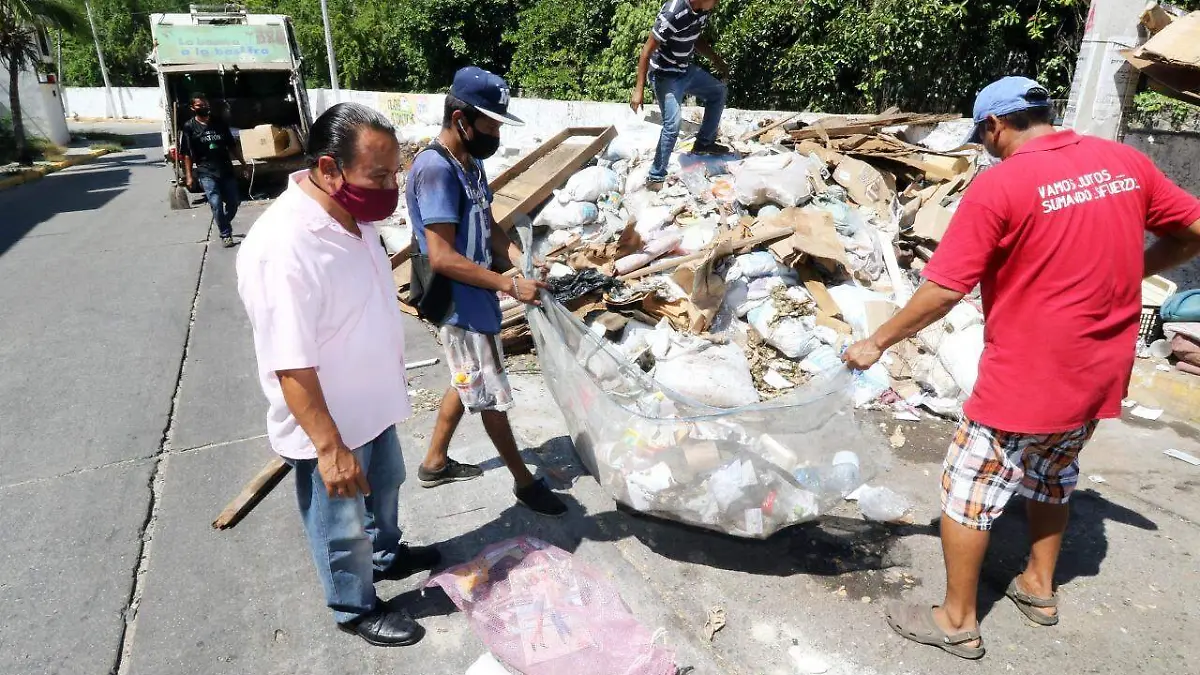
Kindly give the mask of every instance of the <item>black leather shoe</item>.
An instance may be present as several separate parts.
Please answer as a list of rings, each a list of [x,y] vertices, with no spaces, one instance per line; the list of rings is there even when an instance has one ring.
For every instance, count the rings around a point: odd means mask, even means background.
[[[338,629],[351,634],[357,635],[370,644],[378,646],[407,646],[415,644],[421,640],[425,633],[424,629],[403,610],[390,610],[380,604],[371,612],[351,622],[338,624]]]
[[[431,570],[441,563],[442,557],[439,551],[433,547],[411,547],[402,543],[390,567],[386,570],[374,573],[374,580],[399,580],[404,579],[418,572]]]

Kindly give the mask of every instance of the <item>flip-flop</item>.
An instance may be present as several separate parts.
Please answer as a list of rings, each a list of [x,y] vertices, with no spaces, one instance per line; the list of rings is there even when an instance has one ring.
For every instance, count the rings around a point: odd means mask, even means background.
[[[936,647],[961,658],[973,660],[982,658],[986,652],[980,634],[977,630],[951,634],[945,633],[937,624],[933,616],[933,606],[893,602],[888,606],[886,616],[889,624],[900,636],[918,643]],[[979,639],[979,646],[971,647],[964,644]]]
[[[1057,608],[1058,604],[1058,597],[1057,592],[1049,598],[1041,598],[1029,595],[1023,591],[1019,585],[1019,577],[1014,577],[1004,594],[1011,599],[1019,610],[1030,620],[1042,626],[1053,626],[1059,623],[1059,614],[1050,615],[1040,611],[1038,609]]]

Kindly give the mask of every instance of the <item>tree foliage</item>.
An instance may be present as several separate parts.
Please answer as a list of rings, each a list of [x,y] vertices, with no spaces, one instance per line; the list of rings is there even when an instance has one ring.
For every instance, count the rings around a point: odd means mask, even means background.
[[[1068,92],[1090,3],[1085,0],[722,0],[710,23],[710,38],[730,66],[730,103],[742,107],[858,112],[878,111],[893,105],[913,111],[965,111],[979,87],[1004,74],[1022,74],[1038,78],[1060,98]],[[456,69],[471,62],[505,75],[522,94],[554,98],[629,99],[639,52],[662,0],[328,0],[342,87],[399,91],[445,91]],[[149,49],[148,12],[185,9],[188,0],[94,0],[98,26],[114,84],[152,84],[152,74],[143,61]],[[292,15],[311,87],[329,85],[319,1],[315,0],[249,0],[250,11]],[[72,85],[96,85],[101,81],[90,39],[67,41],[65,80]]]

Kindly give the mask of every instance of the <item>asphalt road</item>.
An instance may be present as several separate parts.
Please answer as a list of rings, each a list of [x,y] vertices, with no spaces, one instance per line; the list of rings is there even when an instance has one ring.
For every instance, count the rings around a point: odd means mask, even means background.
[[[208,524],[270,456],[263,435],[264,403],[255,381],[250,333],[234,288],[233,252],[212,244],[207,210],[169,211],[156,134],[140,136],[149,148],[118,154],[0,194],[0,624],[0,674],[462,673],[485,649],[464,616],[433,595],[420,596],[421,578],[379,584],[381,598],[414,608],[429,633],[413,648],[380,650],[333,630],[302,535],[289,477],[238,528],[218,533]],[[400,516],[413,543],[440,543],[449,561],[467,560],[489,543],[520,534],[542,536],[609,575],[640,622],[665,632],[663,638],[697,674],[872,673],[959,673],[965,664],[939,652],[902,641],[886,628],[881,603],[894,596],[936,602],[943,586],[939,543],[929,523],[937,514],[937,475],[950,428],[942,422],[902,423],[908,438],[887,474],[876,479],[913,499],[917,526],[895,527],[864,523],[850,506],[816,527],[796,528],[766,542],[739,541],[619,512],[574,458],[565,426],[536,373],[518,374],[514,424],[529,461],[568,497],[572,513],[551,523],[513,505],[508,479],[475,420],[465,423],[452,452],[459,460],[484,462],[489,471],[477,481],[427,491],[405,483]],[[1199,454],[1196,429],[1167,420],[1156,423],[1107,422],[1084,457],[1085,487],[1078,495],[1060,572],[1064,619],[1054,630],[1028,626],[997,592],[1020,567],[1027,544],[1019,510],[1001,521],[985,570],[983,634],[991,652],[975,673],[1195,673],[1193,639],[1200,630],[1200,469],[1161,455],[1169,446]],[[420,410],[400,431],[410,475],[414,473],[433,421],[430,410]],[[405,326],[412,361],[439,355],[426,328],[412,320]],[[447,375],[442,364],[412,373],[412,388],[440,391]],[[710,608],[724,608],[729,624],[710,642],[701,635]],[[244,233],[263,206],[251,203],[234,225]]]

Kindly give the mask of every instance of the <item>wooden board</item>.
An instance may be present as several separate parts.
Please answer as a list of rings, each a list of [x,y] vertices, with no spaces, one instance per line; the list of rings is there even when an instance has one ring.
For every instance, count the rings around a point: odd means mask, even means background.
[[[271,491],[287,474],[292,468],[281,458],[277,456],[270,460],[260,472],[246,484],[240,494],[231,501],[212,523],[213,528],[222,530],[234,527],[259,503],[268,495]]]
[[[565,183],[567,179],[603,149],[617,134],[615,127],[573,127],[565,129],[544,143],[509,169],[491,181],[490,186],[494,196],[492,211],[497,223],[506,230],[512,227],[514,217],[519,214],[527,215],[548,198],[554,189]]]

